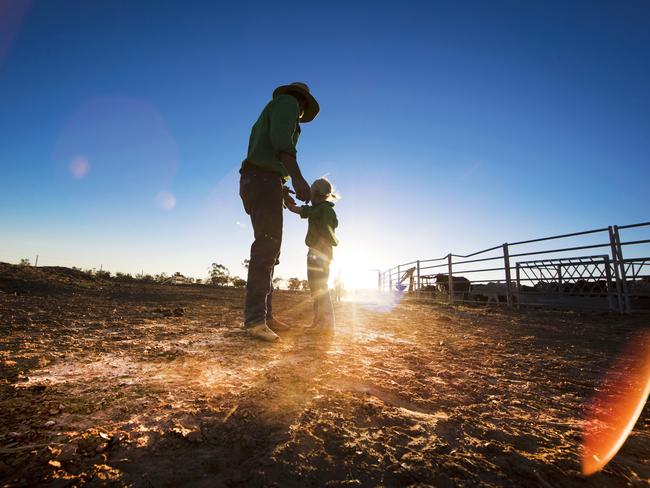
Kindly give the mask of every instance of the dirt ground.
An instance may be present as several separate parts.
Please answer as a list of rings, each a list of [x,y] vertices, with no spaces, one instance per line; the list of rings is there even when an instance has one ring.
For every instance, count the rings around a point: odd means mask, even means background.
[[[650,481],[650,410],[647,405],[627,443],[603,472],[586,479],[580,473],[580,429],[585,405],[624,340],[634,331],[647,326],[648,317],[456,307],[404,300],[392,307],[370,307],[350,299],[336,306],[337,328],[333,338],[316,338],[301,330],[310,323],[310,306],[307,294],[275,293],[277,316],[298,326],[272,345],[252,341],[240,330],[243,291],[208,287],[125,284],[95,280],[66,268],[21,268],[0,264],[0,486],[130,485],[135,486],[489,486],[596,487],[647,486]]]

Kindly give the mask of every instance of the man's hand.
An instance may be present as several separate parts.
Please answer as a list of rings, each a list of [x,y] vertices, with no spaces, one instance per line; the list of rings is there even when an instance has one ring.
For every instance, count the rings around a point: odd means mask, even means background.
[[[306,203],[308,203],[310,199],[311,193],[310,188],[308,184],[302,176],[296,178],[292,178],[292,184],[298,199]]]
[[[296,193],[297,198],[303,202],[308,203],[310,199],[310,188],[308,184],[303,178],[295,156],[281,151],[279,158],[287,170],[287,171],[291,177],[292,185]]]

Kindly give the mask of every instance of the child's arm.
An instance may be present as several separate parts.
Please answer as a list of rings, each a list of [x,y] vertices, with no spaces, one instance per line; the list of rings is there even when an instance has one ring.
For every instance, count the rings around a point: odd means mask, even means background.
[[[285,206],[292,212],[297,214],[301,214],[301,207],[295,204],[296,203],[285,202]]]
[[[301,214],[301,207],[297,205],[295,201],[290,195],[290,191],[287,187],[283,187],[283,198],[285,207],[289,209],[292,213]]]

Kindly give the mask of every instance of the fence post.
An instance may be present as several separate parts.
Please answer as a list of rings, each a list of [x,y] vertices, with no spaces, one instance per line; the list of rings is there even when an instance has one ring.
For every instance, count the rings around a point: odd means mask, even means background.
[[[611,313],[615,309],[614,302],[615,302],[614,295],[612,287],[612,279],[611,272],[610,261],[608,256],[604,256],[604,260],[606,280],[607,284],[608,308]]]
[[[562,265],[560,264],[558,264],[557,269],[558,289],[558,294],[562,294],[563,289],[562,276]]]
[[[401,265],[398,265],[397,268],[397,282],[396,287],[400,287],[400,289],[402,284]]]
[[[613,228],[614,232],[614,237],[617,251],[618,255],[618,261],[620,269],[623,300],[625,308],[625,312],[629,313],[632,311],[630,302],[630,298],[627,287],[626,271],[620,238],[618,226],[614,224]]]
[[[381,270],[378,270],[378,291],[381,292],[382,290],[382,286],[383,282],[382,278],[382,274]]]
[[[511,278],[510,265],[509,253],[508,244],[504,242],[503,249],[504,265],[506,281],[506,290],[507,306],[511,308],[513,303],[512,296],[512,292],[511,288],[512,282]]]
[[[522,291],[521,289],[520,268],[520,264],[516,262],[516,278],[517,300],[517,305],[516,303],[517,308],[519,308],[521,300]]]
[[[615,237],[613,227],[609,226],[608,228],[612,258],[615,279],[616,281],[616,292],[619,312],[622,313],[624,312],[624,306],[621,285],[620,273],[618,261],[618,255]]]
[[[453,284],[452,263],[452,255],[450,252],[448,255],[448,287],[449,299],[449,303],[453,305],[454,303],[454,288]]]
[[[420,292],[421,288],[420,279],[420,260],[417,260],[416,277],[416,283],[417,295],[419,299],[420,297]]]
[[[392,293],[393,287],[392,273],[392,269],[393,268],[389,269],[389,290],[388,288],[389,293]]]

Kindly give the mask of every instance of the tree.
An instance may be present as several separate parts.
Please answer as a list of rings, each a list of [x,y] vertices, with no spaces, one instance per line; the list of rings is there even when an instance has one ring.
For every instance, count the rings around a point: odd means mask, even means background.
[[[242,262],[242,266],[248,269],[250,264],[250,259],[244,259]]]
[[[213,263],[210,272],[210,279],[212,284],[220,286],[225,286],[230,281],[229,274],[229,270],[224,266],[217,263]]]
[[[302,280],[301,283],[301,287],[302,291],[308,291],[310,290],[309,286],[309,282],[306,280]]]
[[[246,286],[247,282],[246,280],[241,278],[237,276],[236,276],[231,279],[231,283],[234,288],[243,288]]]
[[[31,264],[29,259],[27,258],[22,258],[20,261],[19,265],[24,267],[25,266],[30,266]]]
[[[281,285],[284,280],[284,279],[280,277],[277,277],[273,279],[272,283],[275,289],[278,290],[279,290]]]
[[[293,277],[288,280],[288,289],[291,291],[299,291],[301,286],[301,280],[297,278]]]
[[[115,280],[118,281],[125,282],[129,282],[134,280],[132,276],[133,275],[127,274],[129,273],[116,272],[115,275]]]

